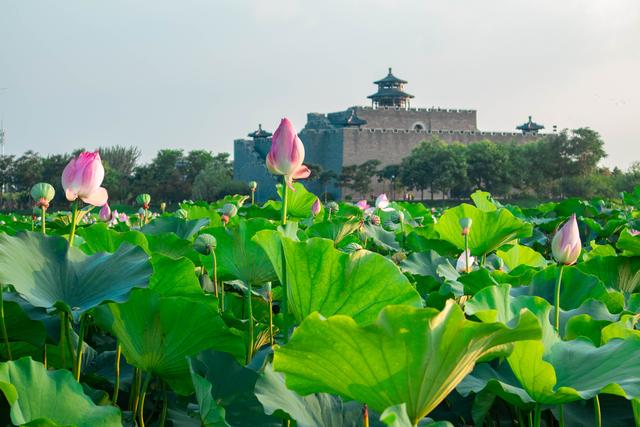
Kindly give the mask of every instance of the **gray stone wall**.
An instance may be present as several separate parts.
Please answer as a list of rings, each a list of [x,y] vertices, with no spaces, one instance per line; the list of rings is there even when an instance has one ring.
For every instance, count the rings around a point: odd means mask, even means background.
[[[270,145],[270,139],[259,141],[257,145],[255,141],[248,139],[239,139],[234,141],[234,156],[233,167],[234,179],[245,182],[254,181],[258,183],[256,194],[256,200],[261,203],[271,199],[277,199],[277,194],[275,186],[278,182],[276,178],[269,173],[265,165],[265,160],[266,154]],[[265,146],[267,147],[265,152]]]
[[[375,109],[368,107],[351,107],[355,110],[358,117],[367,121],[366,125],[361,127],[366,128],[397,129],[413,130],[416,124],[420,124],[424,130],[460,130],[473,131],[477,130],[476,110],[458,110],[415,108],[407,109],[388,107],[382,107]]]
[[[402,160],[410,155],[412,149],[424,141],[436,137],[450,143],[455,142],[466,144],[486,139],[496,143],[503,143],[512,142],[523,143],[532,142],[539,139],[544,135],[524,135],[520,133],[502,132],[456,131],[410,131],[394,129],[367,129],[345,128],[343,132],[343,166],[360,164],[368,160],[380,160],[381,167],[394,164],[400,164]],[[372,194],[377,194],[386,190],[383,183],[378,183],[377,178],[372,178]],[[355,196],[348,190],[344,190],[342,197],[349,195]]]

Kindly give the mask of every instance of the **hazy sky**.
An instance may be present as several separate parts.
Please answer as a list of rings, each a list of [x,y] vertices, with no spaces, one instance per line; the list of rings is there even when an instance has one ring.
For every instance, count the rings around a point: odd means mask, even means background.
[[[640,155],[640,0],[506,0],[496,1],[356,0],[286,1],[264,0],[59,0],[0,0],[0,89],[0,111],[8,136],[7,153],[20,153],[30,148],[46,154],[116,144],[140,146],[147,161],[160,148],[206,149],[232,152],[232,141],[255,129],[259,123],[272,132],[282,116],[289,116],[299,129],[304,126],[307,112],[334,112],[353,105],[369,105],[366,96],[376,91],[372,81],[384,76],[391,65],[396,75],[409,81],[407,91],[415,96],[412,106],[477,109],[480,130],[511,130],[530,115],[549,129],[588,126],[602,133],[609,156],[605,164],[626,167]]]

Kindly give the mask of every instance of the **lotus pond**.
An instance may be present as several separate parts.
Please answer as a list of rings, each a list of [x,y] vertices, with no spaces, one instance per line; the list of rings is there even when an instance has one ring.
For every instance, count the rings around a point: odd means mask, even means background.
[[[259,205],[242,195],[214,202],[184,202],[176,212],[163,212],[147,199],[143,215],[100,221],[96,212],[80,211],[74,236],[71,240],[72,212],[49,212],[43,234],[41,216],[2,215],[0,219],[0,330],[0,425],[61,426],[393,426],[590,426],[633,426],[640,422],[640,333],[636,328],[640,306],[640,219],[640,192],[623,194],[620,200],[567,200],[526,208],[498,203],[488,193],[474,192],[471,203],[436,211],[416,202],[385,202],[371,207],[343,202],[323,204],[297,182],[288,192],[288,209],[283,222],[280,199]],[[575,262],[564,262],[552,249],[552,240],[575,215],[579,239]]]

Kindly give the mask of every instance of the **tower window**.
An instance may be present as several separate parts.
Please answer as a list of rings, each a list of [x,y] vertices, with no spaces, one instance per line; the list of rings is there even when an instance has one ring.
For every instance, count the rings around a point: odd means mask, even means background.
[[[416,131],[420,131],[425,130],[426,127],[425,126],[423,123],[415,123],[413,126],[413,130]]]

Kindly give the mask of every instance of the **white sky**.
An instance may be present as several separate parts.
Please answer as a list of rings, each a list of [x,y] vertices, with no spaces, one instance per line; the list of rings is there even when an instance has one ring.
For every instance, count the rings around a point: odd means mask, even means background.
[[[368,103],[366,97],[376,90],[371,82],[384,76],[391,65],[396,75],[409,81],[407,91],[415,96],[412,106],[478,109],[479,128],[483,130],[512,130],[531,114],[540,124],[570,128],[588,126],[602,133],[610,157],[603,163],[625,167],[640,157],[640,2],[636,0],[501,0],[489,1],[467,0],[436,1],[416,0],[297,0],[66,0],[62,1],[0,0],[0,89],[0,113],[8,136],[7,153],[21,153],[28,149],[48,153],[116,144],[140,146],[147,161],[160,148],[206,149],[232,152],[232,141],[262,124],[272,132],[281,116],[289,116],[300,129],[304,126],[307,111],[328,112]]]

